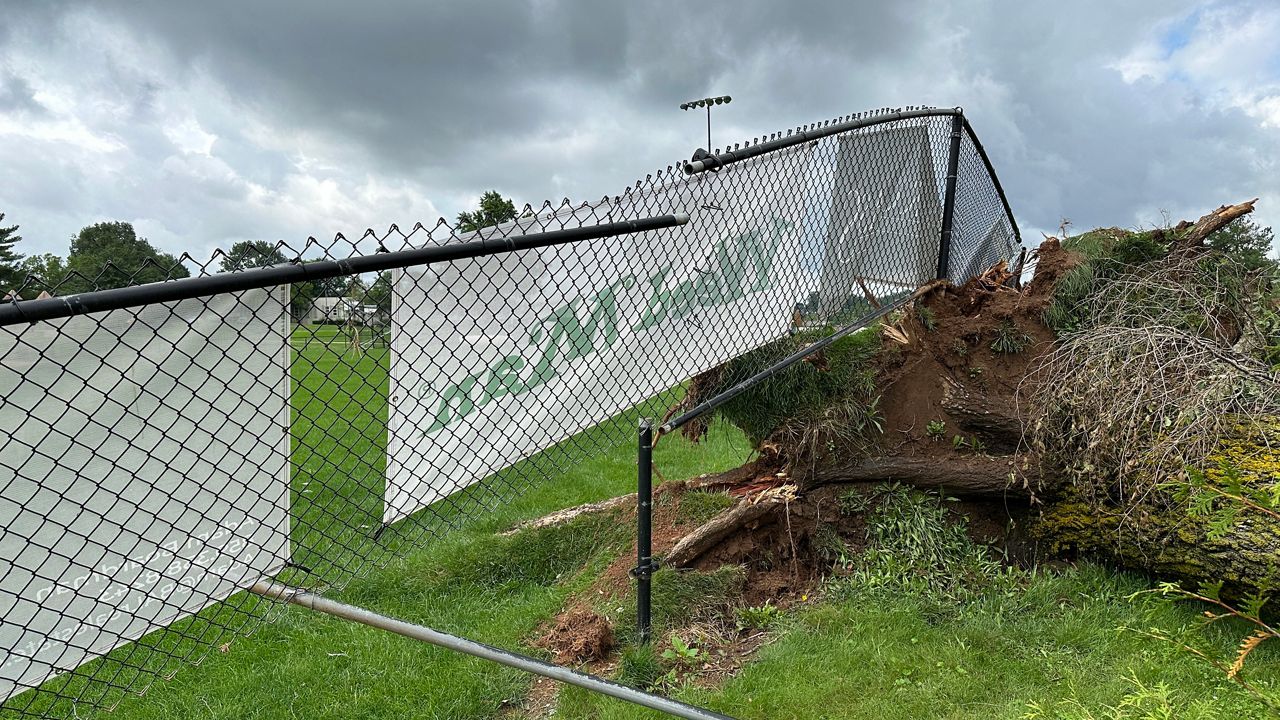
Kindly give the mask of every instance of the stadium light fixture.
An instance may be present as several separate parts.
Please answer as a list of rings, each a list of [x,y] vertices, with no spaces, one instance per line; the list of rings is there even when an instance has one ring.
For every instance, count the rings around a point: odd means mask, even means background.
[[[684,102],[679,105],[680,109],[687,111],[691,109],[705,107],[707,112],[707,153],[712,153],[711,128],[711,107],[714,105],[729,104],[732,100],[731,96],[725,95]]]

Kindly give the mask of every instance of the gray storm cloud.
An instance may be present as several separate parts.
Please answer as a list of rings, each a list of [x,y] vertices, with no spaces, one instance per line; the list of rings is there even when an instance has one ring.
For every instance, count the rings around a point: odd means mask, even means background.
[[[1261,196],[1259,219],[1280,218],[1276,176],[1280,131],[1280,58],[1269,39],[1280,29],[1280,10],[1264,3],[1086,3],[1064,8],[995,2],[805,3],[739,2],[535,2],[337,3],[6,2],[0,38],[0,212],[23,226],[25,252],[65,251],[66,238],[88,222],[127,219],[164,249],[200,256],[241,239],[291,240],[451,216],[492,187],[523,202],[608,195],[705,143],[701,115],[676,109],[681,100],[730,93],[735,103],[715,110],[717,145],[875,106],[963,105],[989,149],[1024,229],[1056,229],[1062,217],[1078,226],[1150,224],[1197,214],[1209,205]]]

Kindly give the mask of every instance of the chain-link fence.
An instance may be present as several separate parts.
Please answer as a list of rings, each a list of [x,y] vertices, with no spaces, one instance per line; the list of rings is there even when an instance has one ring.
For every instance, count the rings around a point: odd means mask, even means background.
[[[53,283],[32,276],[0,310],[0,391],[6,435],[0,449],[0,694],[10,714],[69,716],[78,708],[109,706],[254,627],[279,605],[241,590],[266,577],[287,585],[339,589],[398,554],[608,446],[634,442],[634,423],[606,420],[666,415],[690,378],[802,330],[819,337],[939,276],[959,282],[1018,252],[1017,228],[984,152],[958,110],[911,109],[852,116],[779,134],[663,170],[597,203],[527,208],[515,221],[465,234],[442,223],[323,243],[262,245],[247,257],[182,258],[196,276],[143,285],[136,281],[188,273],[188,268],[107,269]],[[93,289],[105,283],[126,288],[64,296],[64,288]]]

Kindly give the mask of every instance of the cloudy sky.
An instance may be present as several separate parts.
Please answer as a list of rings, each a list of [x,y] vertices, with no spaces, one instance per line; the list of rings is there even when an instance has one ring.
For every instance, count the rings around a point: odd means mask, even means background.
[[[452,217],[492,187],[522,203],[609,195],[704,143],[703,116],[678,110],[681,100],[730,93],[735,102],[715,110],[716,138],[734,141],[864,109],[908,105],[963,106],[993,159],[1028,240],[1070,218],[1075,227],[1150,224],[1196,216],[1221,203],[1260,197],[1258,220],[1280,226],[1280,8],[1273,2],[1181,2],[1013,3],[993,0],[866,2],[628,2],[540,0],[493,2],[249,0],[191,3],[164,0],[0,0],[0,211],[22,228],[24,252],[66,252],[68,238],[84,225],[106,219],[128,220],[161,249],[203,257],[242,238],[289,241]]]

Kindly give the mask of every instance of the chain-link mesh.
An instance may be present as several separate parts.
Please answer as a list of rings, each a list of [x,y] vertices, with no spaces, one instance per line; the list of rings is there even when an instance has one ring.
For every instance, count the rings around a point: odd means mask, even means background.
[[[699,173],[672,166],[596,203],[527,208],[517,220],[477,233],[495,239],[680,213],[691,219],[683,226],[364,275],[344,276],[0,327],[0,391],[7,434],[0,449],[0,696],[7,714],[69,716],[78,708],[110,706],[270,617],[274,604],[241,590],[261,578],[334,590],[372,571],[381,563],[602,449],[634,440],[633,423],[605,423],[616,416],[662,416],[679,401],[688,379],[803,330],[819,338],[882,302],[900,297],[937,276],[954,111],[855,115],[728,148]],[[103,268],[101,274],[75,273],[57,282],[31,277],[17,292],[22,298],[127,285],[269,265],[351,257],[476,239],[441,223],[325,243],[263,245],[173,267]],[[1017,252],[1016,229],[988,162],[966,125],[955,166],[955,207],[948,278],[958,283]],[[739,160],[734,156],[770,144],[786,145]]]

